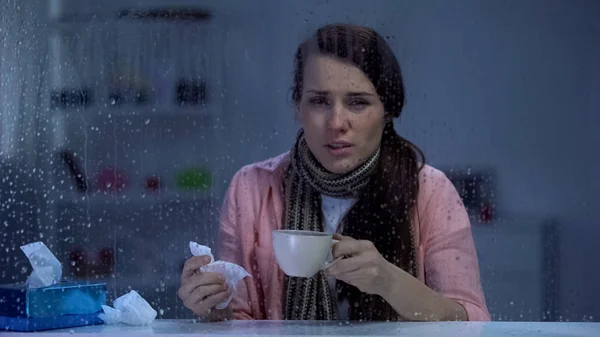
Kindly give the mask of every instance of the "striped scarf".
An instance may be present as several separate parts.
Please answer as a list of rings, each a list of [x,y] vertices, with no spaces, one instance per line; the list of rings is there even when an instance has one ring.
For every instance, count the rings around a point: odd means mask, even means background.
[[[380,156],[379,149],[362,165],[350,172],[343,174],[335,174],[328,171],[321,165],[310,151],[305,140],[303,129],[298,134],[296,143],[291,152],[291,164],[286,173],[285,182],[285,207],[284,222],[286,229],[299,230],[324,231],[321,207],[321,193],[336,198],[357,198],[369,183],[371,175],[375,170]],[[284,308],[284,317],[288,320],[337,320],[337,297],[333,296],[326,276],[321,272],[310,278],[286,277]]]

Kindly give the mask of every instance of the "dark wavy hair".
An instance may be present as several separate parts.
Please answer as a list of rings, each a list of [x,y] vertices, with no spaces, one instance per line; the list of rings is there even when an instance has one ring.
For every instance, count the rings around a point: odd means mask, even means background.
[[[387,42],[373,29],[362,26],[347,24],[331,24],[318,29],[312,36],[300,44],[295,55],[292,99],[297,105],[300,101],[303,89],[304,67],[307,60],[311,55],[327,55],[356,66],[369,78],[384,106],[386,122],[382,138],[380,159],[369,185],[346,216],[343,233],[356,239],[372,241],[384,258],[412,275],[417,277],[416,254],[412,221],[416,210],[416,204],[419,188],[419,173],[425,162],[423,152],[395,131],[392,120],[399,117],[405,104],[405,89],[399,63]],[[384,299],[378,296],[366,294],[354,287],[342,282],[338,281],[338,295],[346,298],[350,303],[350,320],[403,320]]]

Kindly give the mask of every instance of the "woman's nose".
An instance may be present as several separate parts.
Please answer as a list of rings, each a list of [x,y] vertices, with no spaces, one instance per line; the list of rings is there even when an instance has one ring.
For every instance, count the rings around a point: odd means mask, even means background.
[[[347,121],[345,109],[339,104],[335,104],[331,110],[329,116],[328,121],[328,125],[329,129],[334,130],[342,130],[347,128]]]

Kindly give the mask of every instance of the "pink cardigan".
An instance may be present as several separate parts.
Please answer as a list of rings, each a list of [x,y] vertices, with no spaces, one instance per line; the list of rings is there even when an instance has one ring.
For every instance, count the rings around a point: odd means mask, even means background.
[[[284,276],[274,257],[271,231],[282,228],[283,196],[283,174],[289,162],[288,152],[280,156],[244,167],[234,175],[226,196],[221,215],[219,237],[219,252],[222,260],[229,261],[243,266],[252,276],[239,283],[236,294],[231,304],[236,319],[283,320],[282,312],[284,285]],[[418,278],[431,288],[465,306],[470,321],[490,319],[481,287],[478,261],[466,212],[453,185],[443,173],[429,166],[425,166],[420,175],[419,208],[414,222],[418,264]]]

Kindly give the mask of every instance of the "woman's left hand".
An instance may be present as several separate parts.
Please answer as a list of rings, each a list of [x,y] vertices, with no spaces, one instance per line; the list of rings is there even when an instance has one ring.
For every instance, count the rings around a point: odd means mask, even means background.
[[[361,291],[370,294],[374,294],[381,295],[385,287],[389,282],[389,267],[390,263],[381,255],[371,241],[353,239],[353,238],[336,234],[333,238],[340,241],[334,245],[332,253],[334,258],[348,256],[334,263],[325,270],[325,275],[334,277],[356,287]]]

